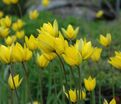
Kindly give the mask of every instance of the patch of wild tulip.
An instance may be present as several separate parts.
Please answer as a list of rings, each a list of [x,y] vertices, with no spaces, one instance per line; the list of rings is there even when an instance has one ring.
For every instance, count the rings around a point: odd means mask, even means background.
[[[103,85],[102,82],[97,80],[100,76],[96,75],[100,70],[102,73],[101,67],[106,64],[101,62],[105,61],[102,59],[102,52],[106,50],[109,55],[105,60],[109,67],[108,71],[114,70],[111,66],[117,69],[121,69],[121,52],[116,50],[114,56],[110,56],[110,46],[112,41],[110,32],[105,36],[101,34],[99,38],[99,42],[103,48],[99,47],[95,44],[92,44],[92,41],[87,39],[86,37],[84,38],[77,39],[77,35],[79,35],[79,27],[74,27],[70,24],[68,24],[67,28],[59,27],[57,20],[54,20],[53,23],[47,22],[49,23],[44,23],[41,27],[37,29],[38,35],[36,38],[34,34],[30,34],[30,37],[26,36],[26,32],[24,29],[24,27],[27,23],[21,19],[19,19],[13,22],[12,17],[10,16],[2,16],[5,14],[0,11],[0,39],[3,41],[0,45],[0,59],[1,65],[8,67],[4,69],[5,74],[5,78],[3,78],[4,82],[9,87],[8,91],[11,92],[11,96],[8,99],[7,103],[16,104],[24,104],[36,102],[38,104],[40,103],[44,104],[45,101],[50,103],[47,104],[53,104],[49,101],[49,97],[53,97],[53,103],[58,103],[59,101],[62,103],[67,103],[67,100],[64,98],[68,99],[69,103],[80,104],[85,104],[86,101],[88,101],[92,104],[97,104],[95,103],[104,104],[116,104],[115,93],[115,84],[114,86],[115,79],[111,82],[113,83],[111,87],[113,94],[109,96],[111,96],[112,100],[108,101],[102,96],[101,89]],[[34,21],[39,16],[39,12],[37,10],[29,11],[29,20]],[[34,77],[38,77],[37,84],[37,88],[30,88],[35,85],[31,85],[31,82]],[[3,0],[4,3],[9,5],[10,3],[16,4],[19,0]],[[47,6],[49,4],[49,0],[43,0],[42,2],[43,6]],[[18,64],[20,65],[20,71],[24,74],[16,73],[18,69],[15,69]],[[98,69],[97,73],[93,75],[92,69],[96,67]],[[36,68],[32,70],[29,69],[33,63]],[[36,72],[37,76],[31,77],[31,73]],[[98,17],[103,14],[101,11],[97,14],[97,18]],[[98,92],[98,102],[95,95],[97,91]],[[46,77],[48,77],[49,81],[47,84]],[[19,91],[20,87],[22,92]],[[87,69],[86,74],[84,73]],[[59,84],[57,83],[59,79]],[[97,86],[99,90],[97,90]],[[15,97],[15,102],[14,100]]]

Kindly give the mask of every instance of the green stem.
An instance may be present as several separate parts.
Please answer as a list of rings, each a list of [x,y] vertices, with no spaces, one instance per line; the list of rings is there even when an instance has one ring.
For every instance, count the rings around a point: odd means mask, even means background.
[[[99,104],[102,104],[101,99],[101,85],[99,85]]]
[[[94,89],[91,93],[91,104],[95,104],[95,92]]]
[[[19,10],[20,17],[22,17],[22,10],[20,4],[17,4],[17,6]]]
[[[43,69],[40,69],[40,93],[41,99],[40,97],[41,101],[40,99],[41,103],[42,104],[43,104],[43,86],[42,82],[43,74]]]
[[[29,73],[27,68],[26,63],[22,62],[23,67],[25,74],[26,86],[26,93],[25,91],[26,95],[25,98],[26,96],[26,101],[24,102],[28,102],[27,101],[30,97],[31,104],[32,104],[32,100],[29,86]]]
[[[65,82],[66,82],[65,85],[66,83],[65,87],[68,88],[66,87],[68,84],[66,74],[66,72],[64,64],[60,56],[56,53],[56,54],[58,57],[62,66],[62,69],[64,74]],[[70,98],[69,91],[67,91],[67,92],[69,99],[69,104],[72,104],[72,101],[71,103]]]

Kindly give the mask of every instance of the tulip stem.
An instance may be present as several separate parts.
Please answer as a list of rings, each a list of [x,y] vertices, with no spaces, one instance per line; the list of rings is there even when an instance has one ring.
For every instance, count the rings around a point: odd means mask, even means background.
[[[65,80],[66,82],[66,86],[67,86],[68,82],[67,81],[66,72],[64,64],[60,56],[56,53],[56,54],[58,57],[62,66],[63,71]],[[72,101],[71,103],[70,98],[69,91],[67,91],[67,92],[69,99],[69,104],[72,104]],[[67,88],[67,87],[66,87],[66,88]]]
[[[26,102],[30,96],[31,104],[32,104],[32,100],[30,91],[29,86],[29,78],[28,80],[29,76],[29,73],[26,65],[23,61],[22,63],[25,74],[26,86]]]
[[[20,17],[22,17],[22,10],[20,4],[17,4],[17,6],[19,10]]]
[[[11,70],[11,64],[10,66],[9,73],[10,73],[12,77],[12,81],[15,89],[16,96],[18,104],[20,104],[20,102],[18,101],[20,101],[17,91],[15,83],[13,74]]]
[[[42,82],[43,74],[43,69],[40,69],[40,93],[41,99],[40,97],[41,101],[41,104],[43,104],[43,86]]]
[[[91,91],[91,97],[90,101],[91,103],[89,104],[95,104],[95,91],[93,91],[95,90]]]
[[[99,83],[99,104],[102,104],[101,99],[101,85]]]
[[[83,96],[82,93],[82,82],[81,75],[81,71],[80,73],[81,69],[79,65],[78,67],[77,65],[78,69],[79,81],[79,95],[78,93],[79,97],[79,101],[77,102],[80,102],[80,90],[81,92],[81,98]]]

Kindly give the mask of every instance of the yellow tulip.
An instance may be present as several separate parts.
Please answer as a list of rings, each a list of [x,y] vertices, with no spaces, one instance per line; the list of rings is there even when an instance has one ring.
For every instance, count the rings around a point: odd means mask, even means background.
[[[39,14],[40,13],[36,10],[32,10],[34,11],[30,11],[29,16],[30,19],[33,20],[38,18]]]
[[[20,31],[18,30],[22,29],[23,25],[24,27],[24,22],[20,19],[19,19],[14,23],[12,25],[12,29],[15,31]]]
[[[11,89],[14,90],[14,89],[19,87],[22,81],[22,77],[20,80],[19,75],[20,74],[18,74],[14,76],[13,75],[13,79],[12,77],[11,73],[8,79],[8,83]]]
[[[103,35],[100,35],[100,41],[99,39],[100,44],[106,47],[110,45],[111,43],[111,34],[109,33],[108,32],[105,38]]]
[[[0,45],[0,61],[4,63],[9,64],[11,61],[11,52],[12,48],[11,47],[7,47],[3,45]]]
[[[44,34],[39,34],[38,39],[37,37],[38,43],[38,47],[43,51],[46,53],[50,53],[54,51],[55,51],[54,44],[55,44],[54,41],[55,43],[55,38],[49,34],[47,33],[42,33]]]
[[[68,25],[67,29],[66,31],[63,27],[62,30],[66,38],[71,40],[75,39],[79,31],[79,27],[78,27],[74,30],[73,26],[72,25]]]
[[[57,55],[53,52],[49,53],[43,53],[44,57],[46,57],[47,60],[52,61],[56,56]]]
[[[37,101],[33,101],[34,102],[30,103],[32,102],[28,103],[27,104],[41,104]]]
[[[4,14],[3,11],[0,11],[0,18],[2,18]]]
[[[100,48],[95,47],[93,52],[91,56],[92,61],[97,62],[100,58],[100,54],[101,56],[102,49]]]
[[[12,58],[16,61],[21,62],[30,60],[32,57],[32,53],[24,44],[24,47],[21,46],[21,44],[17,43],[13,46],[12,51]]]
[[[17,31],[15,34],[18,39],[22,39],[25,35],[25,34],[24,30],[20,30],[22,31]]]
[[[66,95],[68,99],[70,95],[70,100],[71,102],[76,103],[77,102],[77,98],[79,98],[77,97],[76,90],[71,90],[71,89],[69,90],[69,96],[68,96],[68,93],[65,92]],[[80,91],[80,98],[81,100],[85,100],[86,97],[86,94],[85,91]],[[79,93],[79,91],[77,91],[77,93]],[[79,95],[79,94],[78,95]]]
[[[36,38],[32,35],[28,38],[29,37],[25,36],[25,42],[27,46],[30,50],[35,50],[37,47],[37,42]]]
[[[88,79],[84,79],[85,88],[89,91],[93,91],[96,85],[96,79],[91,77],[90,75]]]
[[[10,17],[9,16],[5,16],[7,17],[1,19],[1,26],[9,28],[11,25],[12,21]]]
[[[43,68],[47,67],[47,66],[49,62],[43,54],[41,55],[37,54],[37,58],[36,61],[39,66],[39,67]]]
[[[50,1],[51,0],[42,0],[42,4],[45,8],[46,7],[49,5]]]
[[[4,4],[9,5],[11,4],[11,0],[2,0]]]
[[[109,103],[108,102],[105,98],[103,104],[112,104],[116,104],[116,101],[114,97]]]
[[[10,0],[12,4],[17,4],[19,0]]]
[[[66,47],[68,47],[68,42],[65,40],[64,39],[62,35],[60,34],[58,38],[55,39],[55,50],[58,55],[60,55],[64,53]]]
[[[54,37],[58,37],[59,33],[58,28],[58,22],[55,20],[54,19],[53,25],[50,23],[45,23],[42,25],[44,26],[39,29],[41,30],[38,30],[40,34],[42,34],[46,32],[52,36]]]
[[[75,46],[79,51],[82,56],[83,59],[87,59],[90,58],[93,52],[93,48],[91,42],[92,41],[86,42],[86,40],[79,39],[81,40],[77,40]]]
[[[9,34],[9,28],[1,27],[0,28],[0,37],[4,38],[8,36]]]
[[[16,36],[8,36],[5,40],[6,45],[10,46],[11,45],[16,41]]]
[[[101,18],[104,14],[103,10],[99,10],[96,14],[96,18]]]
[[[71,47],[67,47],[65,50],[64,55],[63,53],[63,57],[65,61],[65,62],[72,66],[78,65],[82,62],[82,58],[80,53],[79,52],[74,46],[70,46]]]
[[[116,50],[115,55],[114,57],[110,57],[110,60],[108,62],[113,66],[118,69],[121,69],[121,52],[117,52]]]

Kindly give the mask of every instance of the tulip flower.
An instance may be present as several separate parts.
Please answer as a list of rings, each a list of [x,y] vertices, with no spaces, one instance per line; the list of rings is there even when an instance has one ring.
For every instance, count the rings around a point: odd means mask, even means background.
[[[66,31],[63,27],[62,30],[63,32],[65,37],[68,39],[72,40],[75,39],[79,31],[79,27],[78,27],[74,30],[73,26],[72,25],[68,25],[67,29]]]
[[[96,14],[96,18],[101,18],[104,14],[103,10],[99,10]]]
[[[45,8],[46,7],[49,5],[50,1],[51,0],[42,0],[42,4]]]
[[[1,27],[0,28],[0,37],[4,38],[8,36],[9,34],[9,28]]]
[[[11,0],[2,0],[4,4],[9,5],[11,4]]]
[[[54,51],[55,51],[55,45],[54,41],[55,43],[55,38],[49,34],[47,33],[43,33],[45,34],[39,34],[38,39],[37,37],[38,42],[38,46],[42,51],[46,53],[50,53]]]
[[[36,38],[32,35],[28,38],[29,37],[25,36],[25,42],[27,46],[30,50],[35,50],[37,47],[37,42]]]
[[[75,46],[79,51],[82,56],[83,59],[87,59],[90,58],[93,52],[93,48],[91,42],[92,41],[86,42],[86,40],[79,39],[81,40],[77,40]]]
[[[42,27],[41,26],[40,30],[38,30],[40,34],[42,34],[46,32],[52,36],[54,37],[58,37],[59,34],[58,29],[58,24],[56,20],[54,20],[53,25],[50,23],[44,23]]]
[[[13,46],[12,51],[12,57],[15,61],[22,62],[30,60],[32,57],[32,53],[24,44],[24,47],[21,46],[21,44],[17,43]]]
[[[88,91],[93,91],[96,85],[96,79],[91,77],[90,75],[88,79],[84,79],[84,83],[85,87]]]
[[[95,47],[93,52],[91,56],[92,61],[97,62],[100,58],[100,54],[101,56],[102,49],[100,48]]]
[[[12,77],[11,73],[8,79],[8,83],[11,89],[13,90],[19,87],[22,81],[22,77],[20,80],[19,75],[20,74],[15,75],[12,79]]]
[[[57,55],[53,52],[49,53],[43,53],[44,57],[46,57],[47,60],[52,61],[56,56]]]
[[[19,0],[10,0],[12,4],[17,4]]]
[[[70,88],[69,92],[69,96],[68,97],[68,93],[65,92],[65,93],[68,99],[70,95],[70,101],[74,103],[78,102],[77,101],[77,97],[78,99],[77,94],[79,95],[78,93],[80,92],[78,90],[76,95],[76,90],[71,90]],[[84,92],[83,89],[80,93],[80,97],[81,100],[85,100],[86,96],[85,90]]]
[[[12,47],[7,47],[3,45],[0,45],[0,61],[6,64],[9,64],[11,61],[11,53]]]
[[[0,18],[2,18],[4,14],[3,11],[0,11]]]
[[[62,35],[60,34],[58,38],[55,39],[55,50],[58,55],[60,55],[64,53],[66,47],[68,47],[68,42],[65,40],[64,39]]]
[[[112,104],[116,104],[116,101],[114,97],[109,103],[108,102],[105,98],[103,104]]]
[[[16,41],[16,36],[8,36],[5,40],[6,45],[10,46],[11,45]]]
[[[79,65],[82,61],[82,59],[81,55],[77,49],[73,46],[69,46],[71,47],[67,47],[65,50],[64,55],[63,53],[63,57],[65,61],[65,62],[71,66]]]
[[[39,15],[39,12],[36,10],[32,10],[34,11],[30,11],[29,16],[30,19],[33,20],[37,19]]]
[[[115,55],[114,57],[110,57],[110,58],[108,62],[113,66],[118,69],[121,69],[121,52],[117,52],[116,50]]]
[[[36,61],[39,66],[39,67],[43,68],[47,67],[47,66],[49,62],[43,54],[41,55],[37,54],[37,58]]]
[[[105,38],[103,35],[100,35],[100,41],[99,39],[100,44],[106,47],[110,45],[111,43],[111,34],[109,33],[108,32]]]
[[[10,17],[8,16],[4,17],[6,18],[1,19],[1,26],[8,28],[11,26],[12,21]]]
[[[12,24],[12,28],[14,31],[18,31],[21,30],[24,25],[24,22],[20,19],[19,19],[14,23]]]
[[[17,31],[15,34],[18,39],[22,39],[23,38],[25,34],[24,30],[20,30],[22,31]]]

